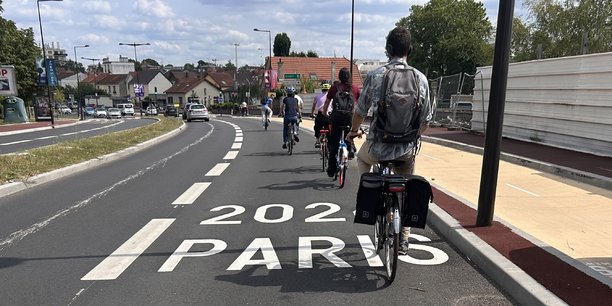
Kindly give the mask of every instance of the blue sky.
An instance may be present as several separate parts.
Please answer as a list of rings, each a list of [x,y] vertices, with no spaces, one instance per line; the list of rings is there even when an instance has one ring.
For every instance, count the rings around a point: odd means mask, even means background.
[[[65,0],[61,2],[40,2],[45,42],[56,42],[67,51],[69,58],[74,59],[74,46],[88,44],[92,47],[77,50],[80,63],[80,57],[109,58],[116,61],[120,54],[134,59],[134,48],[127,46],[119,46],[119,42],[130,43],[141,43],[148,42],[152,45],[137,48],[138,59],[152,58],[161,63],[181,66],[187,63],[196,63],[200,59],[211,62],[215,58],[218,64],[225,64],[229,60],[235,62],[235,43],[241,44],[237,48],[239,67],[245,64],[261,65],[268,52],[268,33],[254,32],[253,28],[272,30],[272,42],[277,33],[285,32],[291,38],[291,51],[303,51],[314,50],[321,56],[350,56],[350,22],[351,0],[275,0],[129,0]],[[355,0],[354,59],[384,59],[384,40],[387,33],[399,19],[410,14],[410,5],[423,4],[427,0]],[[40,31],[35,0],[5,0],[3,17],[14,21],[21,28],[33,27],[36,39],[40,45]],[[483,0],[490,20],[495,27],[499,0]],[[516,0],[515,15],[525,16],[520,0]]]

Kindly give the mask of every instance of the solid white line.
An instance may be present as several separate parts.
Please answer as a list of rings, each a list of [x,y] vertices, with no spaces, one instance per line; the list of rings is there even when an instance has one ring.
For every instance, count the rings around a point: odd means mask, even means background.
[[[223,159],[226,160],[232,160],[236,158],[239,152],[240,151],[229,151]]]
[[[241,149],[242,145],[242,143],[233,143],[232,147],[230,148],[233,149]]]
[[[243,142],[243,137],[237,137],[239,136],[236,137],[234,142]]]
[[[539,197],[539,195],[528,191],[526,190],[513,185],[506,183],[506,185],[510,187],[526,193],[532,195],[536,197]]]
[[[211,183],[205,182],[201,182],[199,183],[195,183],[180,196],[171,204],[174,205],[186,205],[193,204],[194,201],[209,187]]]
[[[13,142],[0,144],[0,146],[6,146],[16,144],[30,142],[34,140],[20,140],[22,141],[17,141]]]
[[[219,163],[209,171],[205,176],[220,176],[223,172],[230,164],[231,163]]]
[[[44,137],[37,138],[34,140],[44,140],[49,139],[56,138],[59,136],[48,136]]]
[[[439,159],[432,156],[425,154],[421,154],[424,156],[431,159],[435,160],[439,160]]]
[[[153,219],[99,264],[80,280],[113,280],[120,276],[160,235],[176,220],[175,219]]]

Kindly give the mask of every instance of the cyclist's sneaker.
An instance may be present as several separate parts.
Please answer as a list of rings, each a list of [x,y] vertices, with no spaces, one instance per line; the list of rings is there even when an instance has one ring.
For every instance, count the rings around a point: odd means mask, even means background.
[[[283,149],[287,149],[287,143],[283,143],[282,148]]]
[[[406,255],[408,254],[409,246],[409,242],[405,240],[400,242],[400,247],[398,251],[399,254],[402,255]]]
[[[333,178],[335,176],[336,172],[337,171],[330,171],[328,168],[327,173],[328,177]]]
[[[293,137],[295,142],[299,142],[299,138],[298,135],[294,135]]]
[[[315,148],[320,148],[320,142],[317,141],[315,144]]]

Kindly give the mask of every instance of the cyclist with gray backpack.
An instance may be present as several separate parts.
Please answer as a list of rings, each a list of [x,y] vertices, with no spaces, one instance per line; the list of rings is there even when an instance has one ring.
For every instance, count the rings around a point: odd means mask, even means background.
[[[340,140],[344,129],[344,135],[348,134],[349,127],[351,126],[351,122],[355,105],[360,93],[359,89],[352,85],[352,77],[348,67],[340,69],[338,77],[340,81],[333,84],[327,93],[327,97],[323,109],[327,109],[332,102],[332,110],[329,116],[332,128],[329,137],[328,145],[329,149],[329,154],[327,174],[330,177],[334,177],[337,171],[336,156]],[[352,142],[348,141],[349,152],[352,156]],[[326,116],[325,112],[323,115]]]
[[[415,157],[417,153],[421,134],[426,128],[432,117],[433,108],[430,101],[428,81],[424,74],[407,64],[407,58],[411,50],[411,34],[407,28],[397,27],[389,32],[386,41],[386,51],[390,60],[387,64],[369,73],[364,81],[364,85],[352,119],[351,130],[346,139],[361,137],[362,132],[359,128],[371,107],[373,112],[370,130],[364,143],[357,154],[357,161],[360,174],[368,173],[372,166],[381,161],[399,160],[404,162],[393,170],[396,174],[405,176],[412,175],[414,171]],[[406,254],[408,246],[409,227],[403,227],[399,254]]]

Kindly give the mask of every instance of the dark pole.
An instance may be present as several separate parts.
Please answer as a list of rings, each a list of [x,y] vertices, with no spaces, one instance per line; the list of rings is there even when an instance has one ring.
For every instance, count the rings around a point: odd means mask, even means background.
[[[492,70],[491,88],[489,99],[488,124],[486,128],[486,133],[484,153],[479,195],[477,220],[476,221],[476,226],[487,226],[491,225],[494,214],[495,199],[498,174],[504,110],[506,94],[509,59],[514,5],[514,0],[501,0],[499,9],[494,59]]]
[[[135,57],[134,61],[134,65],[136,76],[136,85],[140,85],[139,80],[139,76],[138,71],[136,67],[137,59],[137,54],[136,47],[146,45],[150,45],[150,43],[137,43],[133,42],[135,43],[119,43],[119,45],[122,45],[133,46],[134,50]],[[140,110],[141,116],[142,118],[142,111],[143,113],[142,107],[142,103],[140,99],[140,97],[138,97],[138,101],[140,106]],[[135,97],[136,95],[136,90],[134,90],[135,92]]]
[[[45,46],[44,39],[42,24],[40,12],[40,1],[63,1],[61,0],[37,0],[37,9],[40,29],[41,35],[41,39],[43,55],[43,61],[44,69],[47,70],[47,61],[46,50]],[[54,107],[54,103],[52,103],[52,98],[50,86],[49,81],[49,71],[46,72],[47,83],[48,104],[50,109],[51,124],[54,129],[54,113],[53,111]]]
[[[351,38],[350,57],[350,69],[351,79],[353,76],[353,50],[354,30],[354,0],[352,0],[352,4],[351,23]]]
[[[77,72],[77,87],[76,94],[79,117],[80,120],[84,120],[84,114],[82,114],[82,109],[81,100],[79,94],[79,90],[80,82],[78,66],[77,59],[77,53],[76,49],[79,48],[85,48],[90,46],[88,45],[83,45],[81,46],[74,46],[75,66],[75,68]]]

